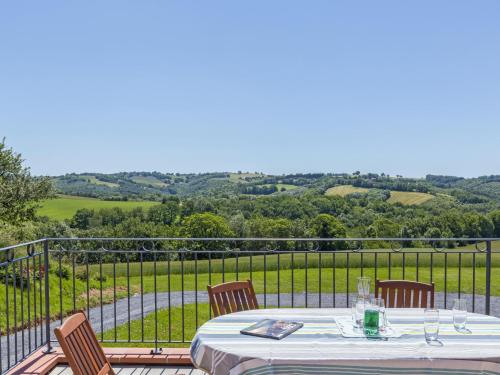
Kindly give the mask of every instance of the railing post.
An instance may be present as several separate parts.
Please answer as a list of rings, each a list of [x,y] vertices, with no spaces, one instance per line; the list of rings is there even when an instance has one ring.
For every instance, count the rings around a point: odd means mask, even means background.
[[[50,335],[51,337],[50,326],[51,319],[50,316],[50,294],[49,271],[49,251],[48,240],[45,240],[44,243],[44,286],[45,292],[45,307],[46,343],[47,347],[44,353],[49,353],[53,351],[51,344]]]
[[[487,240],[489,241],[486,241],[486,282],[485,309],[485,314],[490,315],[490,308],[491,286],[491,253],[492,249],[491,248],[491,240]]]

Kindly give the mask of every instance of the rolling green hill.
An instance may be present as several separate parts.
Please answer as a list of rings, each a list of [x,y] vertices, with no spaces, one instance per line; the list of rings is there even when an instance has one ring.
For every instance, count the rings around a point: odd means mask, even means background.
[[[160,201],[167,196],[177,196],[181,199],[198,196],[221,197],[237,197],[243,195],[247,197],[306,194],[311,191],[329,196],[345,197],[353,193],[370,193],[369,199],[382,198],[390,203],[400,203],[404,205],[419,205],[430,202],[439,202],[449,204],[464,204],[477,211],[486,212],[500,207],[500,176],[486,176],[474,178],[429,175],[424,178],[409,178],[372,173],[362,174],[356,172],[352,174],[344,173],[322,173],[273,175],[256,172],[221,172],[189,174],[150,172],[123,172],[108,174],[86,172],[82,174],[75,173],[52,177],[56,191],[60,194],[97,198],[105,200],[121,200],[125,198],[132,200]]]

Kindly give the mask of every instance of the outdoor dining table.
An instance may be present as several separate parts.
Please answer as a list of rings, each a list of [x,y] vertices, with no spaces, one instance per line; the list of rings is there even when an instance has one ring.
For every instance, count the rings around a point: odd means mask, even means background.
[[[291,308],[287,309],[267,309],[243,311],[217,317],[203,324],[198,330],[191,345],[191,355],[194,366],[213,375],[260,374],[419,374],[423,373],[456,374],[500,374],[500,318],[469,312],[467,323],[468,332],[459,332],[454,329],[452,310],[440,310],[440,320],[439,343],[430,346],[424,339],[424,309],[386,309],[387,318],[391,325],[400,332],[400,336],[384,340],[361,337],[344,337],[335,321],[350,318],[352,309],[330,308]],[[280,340],[244,335],[239,331],[261,320],[269,319],[303,322],[305,326]]]

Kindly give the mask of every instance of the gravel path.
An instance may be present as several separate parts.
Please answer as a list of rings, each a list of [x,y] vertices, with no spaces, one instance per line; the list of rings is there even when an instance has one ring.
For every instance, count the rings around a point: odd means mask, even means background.
[[[101,307],[91,308],[89,314],[91,323],[97,334],[103,330],[108,330],[127,322],[141,318],[141,295],[130,296],[130,301],[126,298],[118,300],[115,304],[102,305],[102,327],[101,323]],[[15,349],[17,345],[17,357],[21,358],[24,345],[25,354],[30,351],[28,338],[31,334],[31,351],[34,347],[35,329],[27,329],[8,336],[2,336],[0,340],[0,354],[1,368],[5,369],[7,365],[7,344],[9,340],[10,350],[10,360],[12,364],[15,360]],[[264,299],[264,295],[257,295],[260,306],[278,306],[278,298],[280,307],[291,307],[292,293],[282,293],[280,294],[268,294]],[[196,294],[193,290],[184,292],[170,292],[170,306],[175,307],[196,302]],[[155,297],[154,293],[143,294],[143,312],[145,316],[155,311]],[[157,308],[161,309],[169,307],[169,296],[167,292],[157,293]],[[491,315],[500,317],[500,297],[491,297]],[[295,307],[306,307],[306,293],[294,293],[293,298]],[[307,293],[307,307],[319,307],[319,293]],[[334,307],[334,299],[332,294],[322,293],[321,298],[321,307]],[[484,313],[485,297],[481,295],[475,295],[475,312]],[[346,294],[336,293],[335,298],[335,307],[346,307]],[[444,308],[444,293],[438,291],[435,295],[437,307]],[[197,303],[208,303],[208,297],[206,292],[197,292]],[[447,293],[447,307],[451,307],[453,299],[458,297],[456,293]],[[469,309],[472,309],[472,295],[462,294],[461,297],[468,300]],[[51,335],[54,340],[53,329],[60,325],[60,320],[51,323]],[[40,327],[37,327],[37,338],[40,343]],[[349,299],[354,296],[350,293]]]

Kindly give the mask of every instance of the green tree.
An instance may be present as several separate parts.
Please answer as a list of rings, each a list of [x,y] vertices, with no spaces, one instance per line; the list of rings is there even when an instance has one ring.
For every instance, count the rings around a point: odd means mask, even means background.
[[[231,237],[234,235],[226,220],[222,217],[212,213],[199,213],[188,216],[184,219],[180,230],[180,234],[182,237],[193,238],[214,238]],[[223,241],[198,241],[189,243],[189,248],[195,250],[227,250],[231,245]],[[197,258],[206,258],[208,254],[199,253]],[[222,254],[214,254],[211,256],[215,257],[222,256]]]
[[[384,218],[379,219],[375,220],[373,224],[368,228],[371,233],[376,233],[377,237],[400,237],[400,228],[398,224],[388,219]]]
[[[340,220],[333,216],[328,214],[318,214],[311,222],[311,229],[314,235],[319,238],[344,238],[347,236],[345,227]],[[345,247],[345,243],[335,242],[320,242],[319,246],[321,250],[332,249],[339,249]]]
[[[488,237],[492,236],[494,229],[494,225],[490,219],[482,215],[475,213],[468,213],[464,215],[464,234],[466,237],[475,238]]]
[[[233,233],[225,219],[222,217],[212,213],[200,213],[189,216],[183,220],[181,231],[181,236],[192,238],[214,238],[229,237],[233,236]]]
[[[94,211],[90,209],[84,208],[82,209],[78,209],[73,217],[71,221],[71,227],[84,230],[89,229],[91,220],[94,214]]]
[[[36,210],[41,200],[46,199],[52,196],[52,185],[50,179],[46,177],[39,178],[31,176],[29,168],[24,166],[21,155],[6,147],[4,138],[0,143],[0,222],[9,223],[17,223],[34,218]]]
[[[492,222],[494,227],[493,232],[493,236],[496,237],[500,237],[500,210],[497,210],[490,213],[489,213],[488,217],[491,221]]]
[[[174,223],[179,213],[179,206],[177,202],[173,201],[167,201],[159,205],[152,206],[148,211],[148,220],[157,224],[161,224],[170,225]]]

